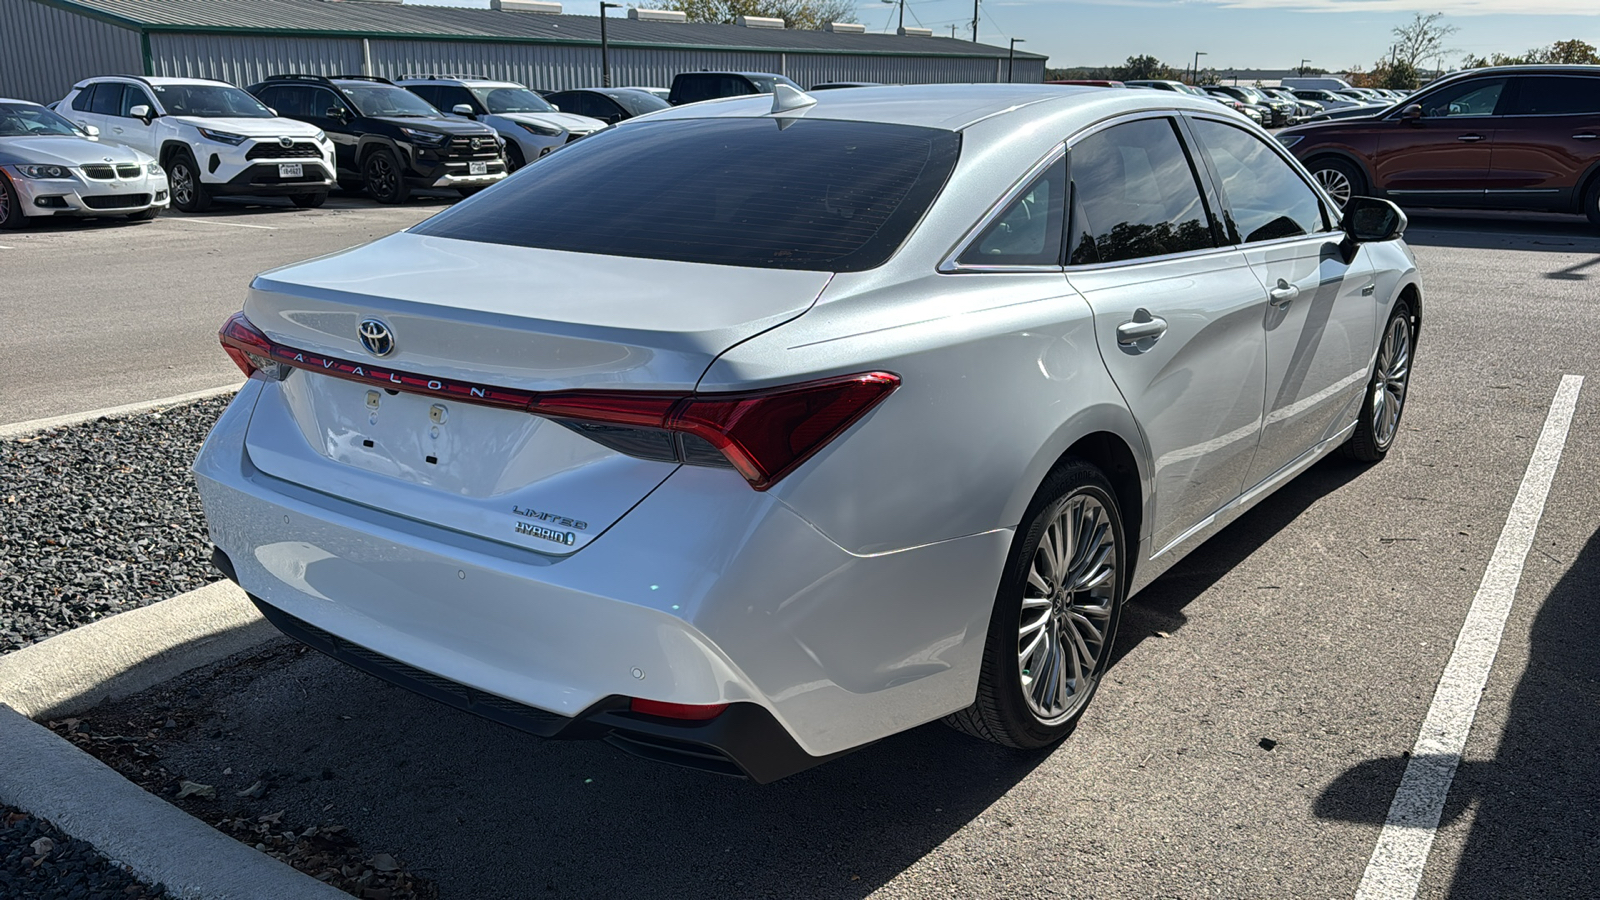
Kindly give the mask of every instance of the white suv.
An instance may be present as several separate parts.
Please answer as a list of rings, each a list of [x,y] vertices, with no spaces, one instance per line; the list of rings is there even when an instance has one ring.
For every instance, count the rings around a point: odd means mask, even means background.
[[[560,111],[527,87],[514,83],[466,76],[412,75],[395,82],[443,111],[476,120],[493,129],[505,139],[508,169],[513,171],[567,143],[607,127],[602,120]]]
[[[289,196],[298,208],[321,207],[334,183],[333,145],[320,128],[279,116],[247,92],[224,82],[182,78],[114,76],[82,80],[57,106],[58,111],[81,127],[96,126],[105,141],[127,145],[156,157],[168,171],[174,206],[186,212],[204,212],[215,196],[225,194]]]

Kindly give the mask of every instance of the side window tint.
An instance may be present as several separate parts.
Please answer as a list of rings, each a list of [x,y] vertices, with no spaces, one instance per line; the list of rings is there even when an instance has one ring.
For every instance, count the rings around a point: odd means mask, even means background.
[[[1489,116],[1493,114],[1507,82],[1503,78],[1487,80],[1474,79],[1464,83],[1450,86],[1419,99],[1425,117]]]
[[[80,90],[71,103],[71,107],[75,110],[83,112],[90,112],[94,95],[100,85],[92,84]]]
[[[1125,122],[1087,137],[1070,149],[1070,164],[1073,198],[1071,264],[1119,261],[1202,249],[1214,246],[1209,220],[1193,168],[1169,118]]]
[[[1600,77],[1586,76],[1525,76],[1517,79],[1518,94],[1511,115],[1591,115],[1600,113]]]
[[[1060,260],[1066,179],[1065,160],[1059,159],[1024,188],[964,251],[958,259],[959,264],[971,266],[1059,265]]]
[[[121,112],[122,85],[115,83],[102,83],[97,85],[90,109],[90,113],[112,116],[118,116]]]
[[[326,89],[317,88],[304,90],[307,116],[317,118],[329,118],[329,110],[336,110],[348,117],[352,115],[348,105],[335,93]]]
[[[1225,215],[1225,227],[1230,240],[1249,243],[1311,234],[1327,230],[1322,205],[1312,188],[1275,152],[1256,136],[1242,129],[1212,120],[1196,118],[1191,124],[1221,184],[1228,211]]]
[[[154,104],[146,92],[139,88],[131,86],[124,86],[121,105],[119,112],[119,116],[131,118],[133,115],[131,111],[132,107],[142,105],[149,107],[153,112],[155,108]]]
[[[431,85],[409,85],[406,89],[432,105],[438,106],[438,87]]]
[[[460,104],[466,104],[476,109],[478,105],[468,90],[463,87],[447,87],[440,88],[437,100],[429,100],[437,108],[446,113],[450,113],[454,106]]]

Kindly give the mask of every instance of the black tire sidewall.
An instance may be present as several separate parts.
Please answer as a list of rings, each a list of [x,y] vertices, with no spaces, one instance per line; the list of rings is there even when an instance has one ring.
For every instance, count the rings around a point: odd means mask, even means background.
[[[311,193],[295,195],[291,199],[294,206],[303,209],[313,209],[321,207],[326,201],[328,197],[328,192],[317,192]]]
[[[514,172],[519,170],[527,164],[525,157],[518,145],[513,143],[507,148],[506,159],[508,172]]]
[[[398,204],[404,200],[405,193],[403,180],[404,176],[397,158],[394,153],[386,148],[382,148],[372,151],[364,162],[362,170],[364,187],[368,194],[381,204]],[[385,158],[392,170],[395,183],[393,189],[385,193],[381,193],[374,187],[371,168],[379,158]]]
[[[1044,483],[1024,519],[1028,526],[1017,534],[1001,582],[991,620],[986,653],[994,655],[988,673],[994,706],[1001,718],[1000,724],[1016,747],[1046,747],[1069,735],[1091,702],[1110,661],[1127,592],[1130,557],[1122,519],[1112,486],[1100,471],[1086,462],[1070,461],[1059,466]],[[1099,669],[1091,680],[1087,696],[1075,715],[1061,723],[1047,725],[1037,720],[1024,699],[1016,647],[1022,607],[1023,588],[1032,559],[1045,529],[1063,502],[1080,493],[1088,493],[1104,506],[1109,516],[1117,546],[1117,586]]]
[[[0,225],[0,229],[16,230],[26,227],[29,223],[28,218],[21,207],[20,195],[12,186],[5,174],[0,174],[0,192],[4,192],[7,202],[7,218]]]
[[[1591,224],[1600,227],[1600,174],[1596,174],[1591,180],[1584,196],[1584,212]]]
[[[184,167],[188,169],[192,186],[191,199],[187,204],[179,202],[176,190],[171,190],[172,205],[185,212],[203,212],[210,204],[200,174],[198,165],[192,154],[187,151],[179,151],[170,159],[169,172]],[[169,181],[175,181],[169,175]]]

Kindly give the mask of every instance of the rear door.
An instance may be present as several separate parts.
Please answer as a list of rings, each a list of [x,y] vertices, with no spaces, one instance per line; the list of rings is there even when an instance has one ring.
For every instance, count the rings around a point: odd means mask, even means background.
[[[1372,163],[1377,185],[1398,201],[1423,205],[1474,206],[1483,204],[1498,121],[1496,114],[1506,96],[1507,77],[1471,78],[1445,86],[1417,98],[1424,112],[1421,119],[1405,121],[1396,114],[1387,119]]]
[[[1258,441],[1264,395],[1266,294],[1241,250],[1219,245],[1215,222],[1174,119],[1160,115],[1118,122],[1070,142],[1069,165],[1073,189],[1067,277],[1093,308],[1100,354],[1145,436],[1155,465],[1153,547],[1158,555],[1240,494]]]
[[[1600,159],[1600,75],[1528,75],[1513,77],[1510,105],[1498,123],[1493,150],[1487,198],[1492,205],[1525,208],[1571,209],[1584,176]]]
[[[1188,121],[1222,197],[1227,238],[1240,246],[1269,296],[1263,320],[1266,344],[1266,389],[1260,445],[1246,477],[1246,488],[1260,483],[1340,431],[1361,405],[1374,332],[1375,280],[1364,252],[1347,265],[1340,249],[1343,238],[1318,194],[1277,149],[1251,132],[1219,118],[1194,115]]]
[[[120,143],[109,131],[110,116],[120,109],[122,88],[119,82],[97,82],[85,88],[75,97],[71,106],[70,118],[81,127],[92,126],[100,129],[105,140],[110,143]]]

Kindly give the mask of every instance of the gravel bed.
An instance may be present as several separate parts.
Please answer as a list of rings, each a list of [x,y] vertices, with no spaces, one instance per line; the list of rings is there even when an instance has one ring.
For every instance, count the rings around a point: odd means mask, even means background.
[[[161,885],[147,886],[100,854],[89,844],[69,837],[47,822],[15,809],[0,805],[0,897],[11,900],[167,900],[170,896]]]
[[[209,429],[231,398],[221,397],[149,413],[83,423],[0,442],[0,653],[9,652],[89,622],[195,589],[222,577],[209,565],[210,547],[190,467]]]

